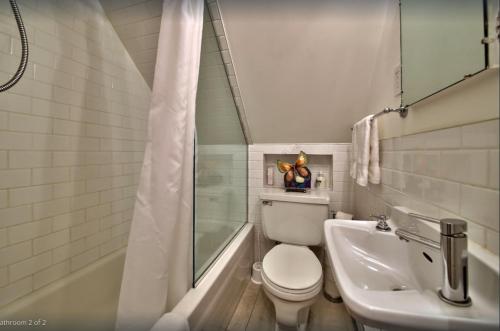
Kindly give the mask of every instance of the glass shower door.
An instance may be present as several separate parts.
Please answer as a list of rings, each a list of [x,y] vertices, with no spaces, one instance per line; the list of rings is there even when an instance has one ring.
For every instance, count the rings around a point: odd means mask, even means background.
[[[193,278],[195,282],[199,279],[242,227],[247,220],[247,156],[248,148],[231,91],[224,64],[212,23],[205,7],[205,16],[197,97],[196,122],[197,140],[195,166],[195,201],[194,224],[194,273]]]

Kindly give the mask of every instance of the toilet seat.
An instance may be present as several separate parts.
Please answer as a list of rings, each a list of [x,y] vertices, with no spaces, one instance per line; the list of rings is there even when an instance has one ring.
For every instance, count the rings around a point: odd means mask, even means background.
[[[301,246],[285,244],[281,244],[276,246],[267,253],[263,260],[262,277],[264,285],[269,292],[285,300],[294,301],[304,301],[312,298],[321,291],[322,283],[322,268],[321,264],[313,252],[307,246]]]

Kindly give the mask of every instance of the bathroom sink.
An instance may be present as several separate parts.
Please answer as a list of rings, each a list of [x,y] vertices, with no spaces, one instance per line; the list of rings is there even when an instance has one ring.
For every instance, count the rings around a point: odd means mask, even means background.
[[[499,324],[498,276],[498,262],[493,263],[491,258],[485,262],[477,256],[482,256],[481,248],[473,243],[469,243],[469,263],[470,295],[473,304],[469,307],[457,307],[446,303],[439,299],[437,292],[441,285],[441,272],[442,264],[439,250],[413,242],[402,241],[394,233],[396,226],[390,219],[391,232],[382,232],[375,229],[376,222],[332,219],[324,223],[327,250],[337,285],[348,310],[357,320],[366,325],[387,330],[498,330]]]

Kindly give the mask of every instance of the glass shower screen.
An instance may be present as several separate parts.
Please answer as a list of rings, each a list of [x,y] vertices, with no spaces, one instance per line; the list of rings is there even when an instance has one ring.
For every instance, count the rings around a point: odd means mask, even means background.
[[[206,7],[205,12],[199,78],[197,96],[196,125],[195,188],[194,234],[194,273],[193,278],[195,282],[200,278],[247,221],[247,152],[248,148],[236,108],[216,36]]]

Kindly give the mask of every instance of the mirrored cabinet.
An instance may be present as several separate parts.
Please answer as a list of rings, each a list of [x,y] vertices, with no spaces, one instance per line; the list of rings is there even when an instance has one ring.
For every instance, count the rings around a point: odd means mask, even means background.
[[[488,5],[486,0],[400,0],[401,48],[401,69],[402,105],[411,105],[488,68]]]

